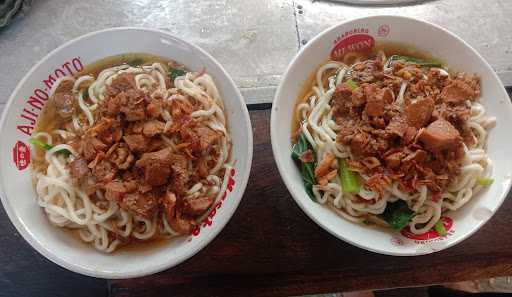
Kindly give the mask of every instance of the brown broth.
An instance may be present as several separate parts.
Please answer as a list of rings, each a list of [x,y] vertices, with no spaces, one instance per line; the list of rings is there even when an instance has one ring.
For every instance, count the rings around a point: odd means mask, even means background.
[[[131,64],[144,65],[151,64],[155,62],[161,63],[165,65],[169,63],[176,64],[176,62],[170,59],[155,55],[151,54],[143,53],[125,53],[127,54],[122,54],[108,57],[97,61],[90,64],[86,65],[82,71],[76,74],[76,76],[79,76],[87,74],[96,77],[103,70],[107,68],[119,65],[126,64]]]
[[[126,243],[120,243],[112,253],[115,253],[122,250],[125,251],[134,251],[149,250],[157,248],[167,244],[175,238],[173,237],[162,235],[157,235],[147,240],[140,240],[132,237],[128,238]],[[71,228],[58,228],[69,236],[76,240],[82,244],[87,247],[91,247],[91,243],[86,242],[82,240],[79,233],[79,229]]]

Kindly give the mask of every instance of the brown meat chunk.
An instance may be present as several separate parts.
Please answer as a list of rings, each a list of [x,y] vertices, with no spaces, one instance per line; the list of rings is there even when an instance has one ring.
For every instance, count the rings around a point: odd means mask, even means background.
[[[183,213],[192,216],[197,216],[203,214],[212,205],[214,201],[214,197],[212,196],[209,196],[205,197],[201,197],[194,199],[190,199],[184,200],[183,205]]]
[[[152,118],[158,118],[163,112],[163,102],[159,100],[153,99],[152,99],[146,108],[147,115]]]
[[[119,181],[111,181],[105,185],[105,197],[109,200],[117,203],[124,209],[134,214],[147,218],[151,218],[157,210],[158,202],[154,193],[150,192],[143,194],[138,192],[134,192],[134,187],[129,187],[128,183]]]
[[[399,137],[403,137],[407,130],[409,126],[404,118],[403,118],[399,116],[395,116],[390,122],[386,128],[386,132],[390,133],[391,134],[399,136]]]
[[[387,166],[390,168],[395,169],[399,167],[401,163],[401,160],[403,156],[403,153],[401,152],[395,152],[385,157],[385,161]]]
[[[414,152],[405,157],[403,160],[405,162],[413,160],[418,163],[422,163],[423,162],[427,159],[428,155],[426,151],[419,149],[421,150],[417,150]]]
[[[94,168],[93,166],[92,172],[93,174],[99,182],[107,183],[113,180],[117,172],[117,168],[110,162],[106,160],[101,160]]]
[[[174,219],[169,222],[171,228],[176,232],[180,234],[190,234],[194,229],[196,225],[195,221],[187,217],[182,215],[180,212],[176,212],[176,215]]]
[[[186,186],[189,180],[188,161],[183,155],[173,154],[171,156],[171,167],[173,171],[173,176],[171,180],[171,187],[176,193],[181,194],[185,193],[187,189]]]
[[[334,93],[333,93],[331,101],[334,109],[334,113],[337,115],[341,115],[348,114],[352,105],[351,102],[352,89],[345,83],[340,83],[336,88]]]
[[[441,93],[441,97],[443,101],[447,103],[458,104],[467,100],[471,100],[476,97],[475,91],[473,89],[469,84],[463,81],[459,80],[455,80],[443,89]]]
[[[383,115],[384,111],[385,103],[382,97],[382,96],[377,95],[375,96],[368,97],[365,109],[366,114],[373,117],[378,117]]]
[[[80,157],[78,158],[77,158],[71,162],[68,165],[71,176],[75,177],[76,178],[80,178],[86,176],[90,174],[90,171],[86,160]]]
[[[148,137],[152,137],[163,132],[165,125],[163,122],[155,120],[152,120],[145,122],[143,126],[143,134]]]
[[[407,145],[413,142],[415,138],[418,131],[416,128],[409,126],[405,131],[405,132],[402,138],[402,143],[403,145]]]
[[[110,85],[107,85],[106,90],[106,94],[109,96],[115,96],[120,93],[127,90],[136,89],[135,78],[134,80],[135,75],[132,73],[124,73],[117,76],[117,77],[113,79]]]
[[[386,104],[390,104],[394,102],[394,95],[393,90],[388,87],[381,89],[379,95],[385,103]]]
[[[105,188],[105,198],[110,201],[117,202],[115,203],[120,203],[127,192],[127,190],[122,181],[111,181],[106,184],[104,188]]]
[[[120,108],[120,112],[125,115],[125,120],[129,122],[137,121],[146,119],[145,106],[145,98],[146,100],[145,94],[141,91],[133,89],[124,92],[119,94],[120,98],[121,107]]]
[[[199,154],[206,152],[213,143],[221,136],[219,133],[208,127],[201,126],[190,129],[181,129],[180,133],[182,138],[184,142],[188,142],[193,152]]]
[[[421,131],[419,136],[419,140],[424,143],[426,148],[431,151],[436,151],[444,149],[449,149],[454,147],[461,142],[460,134],[456,128],[452,126],[449,122],[443,119],[439,119],[432,123],[426,128]]]
[[[62,118],[66,119],[71,117],[74,111],[73,101],[73,97],[70,93],[58,92],[53,95],[53,101],[57,110],[57,112]]]
[[[167,147],[166,143],[160,138],[156,138],[154,137],[150,139],[148,144],[147,147],[146,152],[152,152],[157,151],[163,149]]]
[[[353,91],[351,97],[351,103],[350,108],[358,108],[363,106],[366,102],[366,97],[367,92],[371,92],[372,88],[364,87],[367,85],[358,88],[354,90]],[[369,90],[365,91],[366,88]]]
[[[370,136],[369,134],[364,132],[359,132],[361,133],[356,133],[353,137],[350,143],[351,150],[354,154],[359,155],[371,155],[373,152],[369,144],[370,140]]]
[[[99,152],[103,152],[107,149],[107,145],[106,145],[98,139],[95,137],[85,136],[80,142],[80,150],[79,150],[84,156],[87,161],[90,161],[94,159]]]
[[[123,138],[126,143],[131,151],[137,153],[145,152],[147,149],[148,141],[144,136],[137,134],[133,135],[125,135]]]
[[[171,160],[173,155],[169,149],[163,149],[158,151],[149,153],[144,153],[141,157],[135,164],[138,167],[143,169],[144,173],[145,182],[153,186],[159,186],[165,184],[168,180],[170,176],[171,172],[171,166],[170,168]]]
[[[125,194],[120,204],[122,208],[144,218],[151,219],[158,209],[158,200],[153,192],[148,192],[144,194],[137,192],[133,192]]]
[[[379,117],[383,115],[385,110],[386,106],[394,101],[394,95],[393,91],[389,88],[385,88],[379,89],[376,85],[372,84],[372,85],[363,85],[365,96],[366,94],[367,102],[365,108],[365,112],[370,116],[375,117]]]
[[[100,102],[101,109],[103,113],[109,116],[115,116],[120,113],[121,107],[122,106],[125,99],[125,97],[124,93],[120,93],[115,96],[111,97],[104,101]]]
[[[418,129],[423,127],[428,124],[435,106],[434,100],[431,98],[424,99],[420,99],[406,106],[404,110],[405,117],[407,124]]]

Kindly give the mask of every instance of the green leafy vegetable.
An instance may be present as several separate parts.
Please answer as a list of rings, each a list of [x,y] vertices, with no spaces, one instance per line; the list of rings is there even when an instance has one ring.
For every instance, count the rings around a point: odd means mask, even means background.
[[[186,73],[186,71],[181,69],[172,68],[169,72],[168,74],[172,82],[173,81],[176,79],[176,77],[185,75]]]
[[[441,219],[435,224],[434,228],[437,233],[441,236],[446,236],[448,233],[444,226],[442,219]]]
[[[348,80],[344,83],[347,84],[352,90],[353,91],[357,89],[359,87],[357,83],[351,79]]]
[[[413,215],[413,211],[409,208],[406,202],[402,200],[399,200],[395,202],[388,203],[382,216],[387,223],[394,229],[398,231],[402,230],[406,226],[407,226],[411,219]]]
[[[292,157],[296,162],[299,167],[305,187],[306,191],[311,199],[316,202],[316,198],[315,197],[312,189],[314,184],[316,184],[315,176],[314,171],[315,167],[315,163],[314,156],[312,162],[306,162],[300,157],[309,150],[313,153],[313,149],[311,145],[308,141],[304,133],[300,133],[297,143],[292,147]]]
[[[53,146],[34,138],[32,138],[28,140],[30,143],[42,149],[47,151],[53,148]],[[67,156],[71,153],[69,150],[65,149],[60,149],[62,150],[59,150],[55,153],[60,153],[65,155]]]
[[[52,146],[37,139],[33,138],[29,139],[29,142],[39,147],[44,150],[49,150],[54,146]]]
[[[359,87],[357,83],[351,79],[348,80],[344,83],[347,84],[351,89],[352,90],[354,91],[355,90]]]
[[[143,64],[144,62],[144,60],[140,58],[135,58],[127,62],[127,64],[133,67],[139,66]]]
[[[442,63],[436,60],[425,60],[412,57],[408,56],[398,55],[394,55],[389,58],[388,64],[389,63],[393,62],[391,61],[402,60],[417,64],[423,67],[442,67]],[[386,65],[389,66],[389,65],[390,64]]]
[[[490,186],[494,181],[494,179],[488,178],[486,178],[478,177],[477,180],[476,180],[479,185],[486,186]]]
[[[346,161],[343,159],[339,159],[340,176],[342,185],[342,191],[354,194],[359,193],[360,187],[360,185],[357,174],[349,170]]]

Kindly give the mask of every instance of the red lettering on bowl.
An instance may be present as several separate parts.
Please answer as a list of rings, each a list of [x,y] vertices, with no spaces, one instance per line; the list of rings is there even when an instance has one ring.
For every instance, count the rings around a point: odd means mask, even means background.
[[[431,230],[425,233],[421,234],[415,234],[411,232],[409,227],[405,227],[401,232],[402,235],[410,239],[422,241],[424,240],[428,240],[440,237],[440,236],[435,230]],[[453,221],[451,218],[447,217],[442,217],[441,220],[443,221],[443,225],[446,231],[449,232],[453,225]]]
[[[218,209],[220,209],[227,196],[228,192],[232,192],[234,188],[235,184],[234,176],[236,172],[234,168],[233,167],[229,172],[224,173],[229,175],[227,179],[226,189],[219,200],[211,209],[207,216],[193,229],[192,234],[194,237],[200,235],[201,229],[213,225],[213,219],[216,215]]]
[[[367,34],[356,34],[347,37],[343,39],[336,43],[335,47],[331,50],[331,59],[338,60],[342,59],[344,55],[350,52],[366,52],[371,50],[375,45],[375,41],[373,37]]]
[[[30,151],[29,147],[25,143],[21,141],[17,141],[13,149],[13,160],[18,170],[23,170],[27,168],[30,162]]]

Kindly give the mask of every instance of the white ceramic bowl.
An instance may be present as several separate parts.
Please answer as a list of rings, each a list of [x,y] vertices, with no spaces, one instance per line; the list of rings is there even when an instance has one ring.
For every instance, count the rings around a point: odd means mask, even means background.
[[[224,227],[235,211],[242,197],[249,176],[252,158],[252,131],[248,112],[241,94],[228,74],[216,60],[200,48],[173,36],[163,31],[138,28],[115,28],[88,34],[68,42],[50,53],[31,69],[15,89],[4,111],[0,125],[0,178],[2,203],[10,219],[22,236],[39,252],[52,261],[72,271],[91,276],[109,278],[126,278],[142,276],[160,271],[176,265],[192,256],[208,244]],[[232,157],[236,161],[233,173],[234,187],[228,193],[223,203],[210,213],[212,224],[202,226],[197,236],[184,236],[165,244],[146,249],[119,250],[112,254],[104,254],[85,244],[61,229],[51,225],[40,207],[36,204],[36,197],[32,185],[26,150],[29,137],[25,132],[34,124],[30,114],[38,114],[40,104],[35,100],[46,100],[49,87],[49,77],[79,70],[81,66],[109,56],[140,51],[173,59],[193,70],[198,70],[204,67],[214,79],[224,100],[232,141]]]
[[[409,18],[393,16],[375,16],[352,20],[329,28],[310,41],[297,55],[290,64],[278,88],[273,105],[271,119],[271,135],[273,151],[281,176],[296,202],[309,217],[327,231],[340,239],[357,246],[375,252],[392,255],[415,255],[426,254],[446,248],[464,240],[476,231],[492,216],[502,203],[511,186],[512,159],[509,155],[512,144],[510,129],[512,125],[512,104],[501,82],[493,70],[477,52],[461,39],[444,29],[429,23]],[[453,221],[449,236],[425,240],[418,238],[413,239],[388,231],[352,223],[340,217],[325,207],[312,201],[305,192],[299,172],[290,156],[291,145],[290,136],[293,111],[300,89],[314,70],[327,60],[335,46],[338,50],[352,46],[364,47],[380,41],[388,41],[404,43],[425,51],[441,59],[454,69],[477,74],[481,77],[482,91],[481,103],[485,106],[488,114],[497,117],[497,126],[491,130],[488,142],[488,153],[494,164],[494,182],[490,188],[476,196],[466,205],[457,211],[447,214]]]

